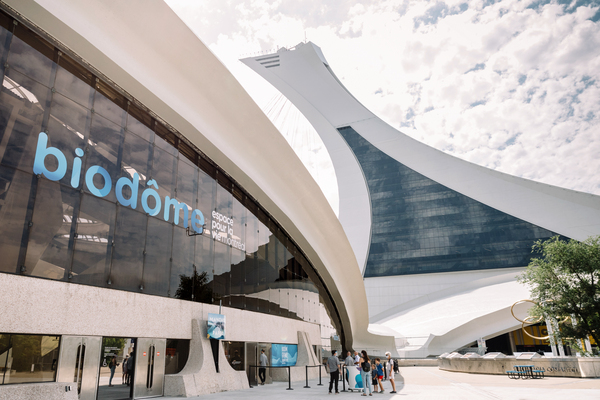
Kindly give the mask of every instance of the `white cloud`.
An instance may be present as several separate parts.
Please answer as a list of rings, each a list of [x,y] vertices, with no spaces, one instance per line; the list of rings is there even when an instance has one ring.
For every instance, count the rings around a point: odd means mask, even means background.
[[[167,1],[232,72],[262,107],[278,94],[237,59],[244,54],[293,46],[306,37],[321,47],[334,71],[344,84],[365,106],[395,127],[418,140],[466,160],[511,174],[567,188],[600,194],[600,179],[596,173],[600,166],[600,32],[599,2],[580,5],[511,0],[492,2],[474,1],[310,1],[210,1]],[[307,163],[321,173],[322,163],[313,160]]]

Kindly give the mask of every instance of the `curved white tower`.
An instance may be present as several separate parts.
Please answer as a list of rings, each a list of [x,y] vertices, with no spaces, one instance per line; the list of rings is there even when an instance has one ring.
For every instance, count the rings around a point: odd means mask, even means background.
[[[515,329],[517,325],[508,308],[516,301],[529,297],[528,290],[517,283],[515,278],[530,261],[533,242],[556,235],[581,240],[600,233],[600,197],[522,179],[472,164],[429,147],[403,134],[385,123],[359,103],[335,76],[319,47],[309,42],[268,55],[242,59],[246,64],[278,89],[305,115],[322,138],[333,161],[340,193],[340,221],[351,244],[363,276],[368,299],[371,333],[394,334],[400,355],[415,357],[435,355],[462,347],[480,337],[490,338]]]

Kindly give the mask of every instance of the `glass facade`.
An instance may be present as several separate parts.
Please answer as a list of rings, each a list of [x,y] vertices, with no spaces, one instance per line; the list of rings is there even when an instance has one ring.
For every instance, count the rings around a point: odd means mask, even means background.
[[[371,201],[372,225],[370,248],[364,276],[369,277],[519,267],[527,266],[532,256],[532,246],[535,241],[547,239],[557,234],[502,212],[461,194],[414,171],[382,152],[357,133],[351,126],[337,129],[357,157],[367,182]]]
[[[51,382],[55,381],[56,375],[60,337],[56,336],[32,335],[8,334],[0,334],[0,384],[9,384],[43,382]]]
[[[8,15],[0,13],[0,76],[4,82],[0,94],[0,267],[2,272],[208,303],[278,315],[318,323],[320,301],[326,305],[335,324],[341,326],[331,299],[312,266],[282,230],[249,195],[181,135],[157,120],[135,100],[118,91],[88,70],[77,61]]]

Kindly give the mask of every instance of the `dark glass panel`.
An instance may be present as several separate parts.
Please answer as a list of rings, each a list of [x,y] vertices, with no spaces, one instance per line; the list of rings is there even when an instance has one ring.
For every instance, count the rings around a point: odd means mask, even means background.
[[[245,346],[244,342],[222,341],[224,350],[225,356],[227,360],[233,369],[237,371],[241,371],[245,370]]]
[[[146,254],[144,260],[144,265],[143,284],[145,293],[166,296],[168,296],[171,265],[171,254],[173,225],[156,218],[149,218],[146,239]]]
[[[36,179],[33,175],[27,174],[11,168],[0,166],[0,236],[2,239],[0,242],[0,271],[5,272],[14,273],[17,271],[19,255],[22,243],[22,239],[27,221],[27,211],[32,189]]]
[[[194,300],[200,302],[211,304],[213,300],[213,255],[212,250],[214,241],[205,235],[199,235],[195,237],[195,256],[194,260],[197,275],[194,281]]]
[[[212,228],[211,225],[212,215],[211,215],[214,208],[216,185],[215,181],[202,171],[199,170],[197,184],[198,194],[196,206],[203,214],[207,231],[206,234],[211,235]]]
[[[66,273],[70,268],[71,255],[73,243],[71,231],[75,226],[74,220],[74,212],[80,200],[79,192],[68,187],[42,178],[38,184],[33,215],[33,225],[30,230],[25,264],[31,275],[41,277],[59,280],[66,278]]]
[[[137,211],[144,211],[140,203],[141,195],[149,178],[152,162],[151,158],[153,149],[151,144],[147,141],[130,132],[126,132],[124,140],[122,159],[122,169],[121,176],[126,177],[133,181],[134,174],[137,173],[139,177],[138,191],[135,202]],[[125,185],[122,190],[124,199],[130,199],[132,195],[131,187]]]
[[[56,336],[28,335],[11,335],[11,348],[9,352],[12,358],[12,362],[5,375],[4,384],[28,383],[41,382],[54,382],[56,377],[56,371],[58,356],[59,341],[60,337]]]
[[[94,111],[99,114],[117,124],[121,126],[125,126],[126,120],[127,99],[118,91],[101,80],[96,78],[96,92],[94,98]]]
[[[152,129],[154,121],[150,114],[140,108],[133,103],[131,103],[128,108],[127,126],[137,134],[143,137],[152,142],[153,140],[154,133]]]
[[[178,374],[185,366],[189,356],[189,350],[190,340],[184,339],[167,339],[166,343],[165,360],[165,374]]]
[[[231,260],[230,247],[215,240],[213,250],[214,254],[213,275],[214,273],[213,284],[213,300],[214,304],[219,304],[219,300],[223,300],[223,305],[229,306],[230,300],[230,282]]]
[[[33,33],[20,24],[16,26],[15,37],[13,37],[7,61],[10,69],[15,69],[43,84],[48,87],[52,87],[56,65],[53,61],[54,53],[54,47],[44,40],[40,40],[39,36]]]
[[[231,248],[231,268],[230,291],[231,297],[230,306],[241,309],[245,308],[244,294],[246,259],[246,253],[237,249]]]
[[[526,266],[533,255],[530,250],[535,240],[550,238],[554,233],[508,215],[450,189],[422,175],[391,158],[364,139],[349,126],[338,129],[356,155],[366,178],[370,190],[373,229],[365,273],[365,277],[502,268]]]
[[[155,180],[160,188],[156,191],[159,193],[162,203],[168,195],[171,199],[174,195],[174,191],[177,180],[177,159],[166,151],[155,145],[154,147],[153,170],[152,168],[151,178]],[[157,216],[157,218],[163,218],[164,204],[162,209],[161,207],[161,212]],[[172,222],[172,217],[170,221]]]
[[[195,164],[196,162],[197,154],[195,150],[189,145],[181,140],[180,140],[178,148],[180,153],[180,155],[184,156],[185,158],[186,159]]]
[[[246,240],[246,210],[242,204],[235,198],[233,198],[232,209],[232,215],[233,223],[232,227],[233,231],[232,239],[233,239],[240,243],[244,244]],[[241,250],[238,246],[237,248]]]
[[[28,172],[32,172],[38,135],[43,128],[44,112],[48,107],[51,94],[49,89],[19,73],[13,73],[10,77],[5,75],[4,84],[0,97],[0,160],[2,164],[22,169]]]
[[[156,144],[164,150],[168,151],[173,155],[177,155],[177,149],[179,140],[173,132],[163,125],[157,122],[155,125],[155,132],[157,136],[156,140]]]
[[[92,195],[84,194],[81,203],[77,224],[72,268],[73,282],[98,286],[105,286],[107,282],[110,263],[115,220],[115,204],[103,200]]]
[[[186,159],[179,159],[178,163],[177,178],[176,197],[179,202],[187,204],[187,218],[185,218],[186,214],[183,209],[177,211],[179,214],[179,221],[178,225],[183,227],[188,226],[191,219],[192,213],[196,205],[197,191],[197,180],[198,168],[192,165]],[[170,221],[174,221],[174,208],[171,206],[169,211]],[[184,224],[184,217],[187,221],[187,224]]]
[[[188,236],[185,229],[174,227],[173,234],[172,261],[170,275],[170,296],[187,300],[192,300],[194,276],[194,263],[195,241],[194,236]]]
[[[75,68],[71,68],[67,69],[60,66],[57,71],[54,87],[57,92],[74,101],[86,108],[91,110],[93,100],[94,90],[92,86],[90,85],[92,77],[88,72],[89,76],[84,75],[83,71],[87,72],[87,70],[75,71]],[[79,64],[71,64],[75,61],[65,62],[62,56],[59,64],[67,66],[73,66]],[[70,71],[79,72],[77,76]],[[86,81],[82,80],[81,78],[88,80]]]
[[[98,115],[94,115],[90,131],[89,144],[89,150],[86,157],[85,167],[86,175],[82,174],[82,179],[86,182],[84,186],[86,191],[90,192],[90,188],[87,183],[87,171],[93,166],[99,166],[103,168],[107,171],[110,178],[110,190],[106,196],[101,196],[105,199],[111,201],[116,201],[116,197],[114,189],[121,171],[122,146],[123,136],[121,128],[108,120]],[[107,183],[104,178],[99,172],[93,175],[93,182],[96,189],[102,190]]]
[[[50,123],[55,122],[70,132],[72,140],[77,141],[83,141],[89,131],[91,122],[91,112],[78,104],[62,95],[55,93],[52,98],[52,102],[50,119]],[[70,146],[69,149],[77,147],[83,148],[79,144],[76,146]],[[49,133],[52,133],[53,129],[49,126]]]
[[[131,114],[133,110],[137,110],[137,108],[133,108],[131,105],[129,109],[129,113],[127,116],[127,130],[132,132],[150,142],[153,142],[155,134],[147,125],[141,122],[133,116]]]
[[[0,334],[0,385],[3,384],[4,375],[7,369],[7,364],[9,360],[8,356],[10,348],[10,334]],[[12,360],[11,363],[12,365]]]
[[[142,281],[143,261],[144,259],[143,255],[145,244],[145,235],[148,217],[144,213],[133,210],[128,207],[119,206],[117,209],[117,215],[116,226],[114,236],[114,244],[110,278],[112,282],[112,288],[133,291],[139,291]]]

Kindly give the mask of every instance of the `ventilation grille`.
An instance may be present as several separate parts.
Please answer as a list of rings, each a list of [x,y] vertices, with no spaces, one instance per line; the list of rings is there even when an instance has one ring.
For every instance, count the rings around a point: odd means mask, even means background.
[[[266,68],[269,68],[276,67],[280,66],[280,62],[279,55],[272,55],[270,56],[262,57],[255,60],[257,61]]]

